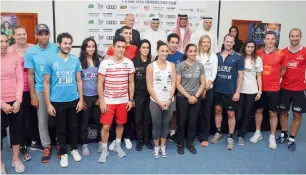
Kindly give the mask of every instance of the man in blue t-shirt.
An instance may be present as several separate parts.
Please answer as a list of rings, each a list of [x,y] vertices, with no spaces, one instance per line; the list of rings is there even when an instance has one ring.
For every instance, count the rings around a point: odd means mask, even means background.
[[[45,64],[49,56],[57,53],[58,48],[57,48],[56,44],[49,42],[50,35],[50,31],[48,26],[44,24],[38,24],[35,28],[35,35],[37,39],[38,43],[34,46],[28,49],[25,54],[24,61],[24,67],[27,68],[29,88],[31,100],[31,105],[37,108],[38,126],[40,138],[43,148],[36,143],[32,142],[31,149],[39,150],[43,149],[44,154],[41,160],[44,163],[48,163],[52,154],[51,147],[51,142],[49,134],[48,123],[49,117],[47,112],[43,90],[43,73]]]
[[[55,117],[57,142],[59,146],[59,151],[61,158],[60,164],[63,168],[68,166],[68,158],[66,146],[66,136],[69,132],[69,136],[71,147],[71,155],[75,161],[80,161],[82,156],[78,153],[77,144],[77,138],[78,140],[77,130],[78,118],[77,113],[83,109],[83,90],[81,77],[81,73],[82,69],[78,58],[69,54],[71,50],[73,38],[69,33],[63,33],[58,35],[57,40],[59,51],[57,54],[52,55],[45,65],[44,76],[44,90],[47,108],[49,115]]]
[[[174,33],[172,33],[168,35],[167,40],[169,49],[169,53],[167,59],[169,61],[177,65],[182,62],[184,58],[182,57],[184,56],[181,52],[177,51],[179,44],[180,39],[178,35]],[[174,98],[173,104],[174,102],[173,109],[173,115],[171,121],[171,127],[169,139],[170,140],[174,142],[176,142],[175,131],[176,133],[176,118],[177,120],[176,111],[176,98]]]
[[[242,85],[244,73],[244,64],[243,57],[233,51],[233,47],[235,43],[235,38],[229,34],[224,37],[224,45],[225,49],[219,53],[217,53],[218,59],[218,67],[217,76],[214,87],[215,87],[214,101],[215,109],[215,118],[217,131],[211,141],[214,144],[219,142],[222,138],[222,133],[221,128],[223,107],[227,110],[229,129],[229,135],[227,141],[227,149],[232,150],[234,146],[233,133],[234,135],[236,121],[235,118],[235,112],[238,108],[238,103],[240,96],[240,90]]]

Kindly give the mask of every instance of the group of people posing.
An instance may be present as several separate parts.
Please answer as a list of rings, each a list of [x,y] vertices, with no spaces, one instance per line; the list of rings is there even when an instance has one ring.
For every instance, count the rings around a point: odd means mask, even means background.
[[[19,158],[20,149],[25,161],[31,159],[29,149],[43,151],[42,163],[50,162],[52,150],[48,126],[50,115],[55,122],[57,147],[57,155],[60,159],[60,167],[68,167],[68,152],[66,146],[66,138],[69,138],[71,155],[75,161],[81,161],[81,156],[78,151],[78,138],[82,145],[82,156],[89,156],[88,141],[88,123],[91,119],[101,128],[101,140],[98,144],[98,150],[101,154],[97,162],[105,163],[109,154],[109,150],[115,151],[119,157],[125,157],[126,153],[121,146],[122,138],[127,149],[133,148],[130,139],[132,123],[136,126],[137,137],[136,150],[141,151],[144,145],[153,150],[153,158],[167,157],[166,144],[168,137],[177,144],[177,153],[184,154],[185,146],[192,154],[196,154],[195,142],[197,126],[200,122],[199,139],[203,148],[208,146],[211,119],[215,119],[216,131],[210,142],[215,145],[224,137],[221,126],[223,109],[226,110],[229,128],[226,149],[230,150],[234,149],[234,132],[238,129],[238,145],[244,145],[244,140],[249,124],[252,108],[256,106],[256,131],[249,141],[255,144],[262,139],[261,128],[263,108],[269,109],[271,133],[269,139],[269,148],[276,149],[278,143],[288,142],[288,149],[293,152],[296,147],[295,138],[302,120],[302,115],[306,110],[306,48],[299,44],[303,33],[296,27],[289,32],[290,46],[282,50],[275,48],[276,36],[274,32],[266,32],[264,40],[264,48],[257,50],[255,41],[248,41],[243,44],[239,53],[234,50],[236,38],[230,33],[223,38],[223,51],[216,53],[212,50],[213,39],[208,35],[193,36],[197,41],[183,45],[183,54],[179,50],[184,41],[174,30],[164,40],[153,43],[144,38],[135,46],[132,41],[133,29],[129,26],[124,26],[117,31],[112,44],[103,57],[99,56],[96,41],[89,37],[83,41],[79,57],[70,54],[74,38],[68,33],[62,33],[57,36],[57,44],[49,42],[50,32],[48,25],[40,24],[34,28],[38,43],[33,46],[27,43],[27,33],[23,26],[16,26],[13,31],[16,44],[8,48],[8,36],[1,32],[1,151],[3,147],[2,140],[5,135],[7,126],[10,128],[13,151],[12,165],[18,174],[24,172],[24,166]],[[291,103],[294,118],[289,137],[288,132],[288,113]],[[114,119],[116,126],[115,130],[116,138],[108,147],[109,134]],[[275,138],[278,121],[277,114],[278,109],[282,110],[280,120],[282,132],[279,138]],[[4,163],[1,159],[1,172],[5,173]],[[239,124],[240,128],[236,128],[236,117]],[[215,110],[212,118],[212,105]],[[28,133],[25,128],[31,128]],[[152,19],[151,23],[158,21]],[[153,138],[153,146],[150,139]]]

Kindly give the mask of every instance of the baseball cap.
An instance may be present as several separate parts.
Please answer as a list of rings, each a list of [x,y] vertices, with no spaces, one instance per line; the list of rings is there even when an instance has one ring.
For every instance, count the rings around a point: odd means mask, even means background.
[[[49,27],[45,24],[38,24],[35,28],[35,34],[37,34],[42,31],[49,32],[50,32]]]

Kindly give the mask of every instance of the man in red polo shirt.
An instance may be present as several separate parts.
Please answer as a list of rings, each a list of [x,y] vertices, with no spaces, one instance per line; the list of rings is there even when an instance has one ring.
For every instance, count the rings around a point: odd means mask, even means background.
[[[130,27],[126,26],[123,26],[121,29],[120,35],[124,37],[126,41],[126,45],[124,55],[125,57],[130,59],[131,60],[135,58],[136,56],[137,50],[137,46],[133,45],[130,44],[131,38],[131,31],[132,31]],[[114,54],[114,47],[112,46],[110,46],[107,51],[107,56],[113,56]]]
[[[271,131],[269,139],[269,148],[273,149],[277,148],[275,137],[276,130],[278,122],[277,113],[280,103],[280,79],[285,75],[286,71],[287,61],[287,56],[280,50],[275,47],[276,41],[276,33],[269,31],[265,33],[264,43],[265,47],[257,51],[258,56],[262,58],[263,63],[262,82],[262,88],[263,90],[261,99],[256,102],[256,112],[255,116],[256,126],[256,131],[253,136],[250,140],[250,142],[255,143],[262,139],[261,129],[261,125],[263,116],[262,113],[264,108],[268,108],[270,115],[270,125]]]
[[[302,118],[302,113],[306,113],[306,52],[306,48],[301,45],[300,42],[302,35],[301,29],[294,28],[289,32],[290,46],[282,50],[286,54],[288,58],[287,71],[282,80],[281,85],[281,101],[280,105],[281,113],[280,122],[282,131],[281,136],[276,141],[281,144],[288,141],[288,151],[295,151],[296,147],[295,141],[295,137],[298,131],[301,124]],[[291,102],[292,104],[292,109],[294,118],[291,127],[291,131],[289,138],[287,134],[288,126],[288,112],[290,109]]]

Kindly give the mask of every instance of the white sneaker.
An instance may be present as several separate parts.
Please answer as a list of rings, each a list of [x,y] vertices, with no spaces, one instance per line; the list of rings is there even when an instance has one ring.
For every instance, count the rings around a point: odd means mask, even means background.
[[[275,141],[275,136],[271,136],[270,134],[269,141],[269,148],[274,149],[278,148],[277,147],[276,140]]]
[[[66,154],[65,154],[61,155],[61,157],[60,164],[62,168],[66,168],[68,165],[68,155]]]
[[[124,139],[124,141],[126,149],[132,149],[132,143],[130,139]]]
[[[79,154],[77,149],[73,150],[70,152],[73,158],[76,162],[81,161],[81,157],[80,154]]]
[[[102,151],[102,144],[101,140],[98,144],[98,152],[101,153]]]
[[[255,132],[253,136],[253,137],[250,138],[250,142],[255,143],[256,143],[261,140],[262,140],[262,134],[261,133],[257,133]]]
[[[13,160],[12,165],[12,167],[14,167],[16,172],[19,173],[23,173],[25,170],[25,168],[21,161],[18,159],[19,160],[14,161],[16,160]]]
[[[114,141],[109,145],[109,150],[113,151],[115,148],[115,146],[116,140],[112,140]]]

